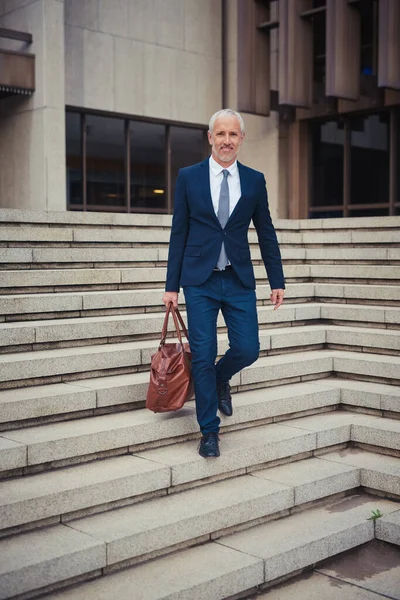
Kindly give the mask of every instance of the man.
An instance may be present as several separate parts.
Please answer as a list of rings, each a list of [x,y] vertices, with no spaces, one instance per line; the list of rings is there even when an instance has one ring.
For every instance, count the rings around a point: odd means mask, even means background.
[[[259,353],[259,342],[254,275],[247,235],[250,221],[253,220],[272,292],[270,298],[276,309],[283,303],[285,285],[280,253],[268,206],[264,175],[237,162],[237,156],[245,135],[244,124],[240,114],[228,109],[216,112],[210,119],[208,137],[212,150],[211,157],[200,163],[180,170],[176,184],[174,211],[169,250],[166,289],[163,299],[165,306],[170,302],[177,307],[179,290],[181,285],[185,295],[195,394],[197,419],[202,433],[198,454],[206,458],[219,456],[219,419],[217,409],[227,417],[233,413],[229,381],[234,374],[257,360]],[[217,318],[221,309],[228,331],[229,349],[217,364]]]

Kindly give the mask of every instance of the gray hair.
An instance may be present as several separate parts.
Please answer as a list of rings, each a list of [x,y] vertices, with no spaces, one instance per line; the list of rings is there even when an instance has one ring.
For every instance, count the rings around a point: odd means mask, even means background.
[[[209,132],[212,133],[216,120],[220,117],[236,117],[239,122],[242,135],[245,133],[245,127],[243,119],[241,115],[237,112],[231,109],[222,109],[213,114],[209,122]]]

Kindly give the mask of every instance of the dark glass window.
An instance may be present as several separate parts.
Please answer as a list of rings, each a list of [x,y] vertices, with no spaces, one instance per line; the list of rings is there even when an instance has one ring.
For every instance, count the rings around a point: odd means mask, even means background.
[[[156,212],[165,212],[167,208],[166,163],[166,129],[164,125],[143,122],[134,121],[130,122],[130,164],[131,208],[132,212],[150,210]]]
[[[377,30],[378,20],[377,16],[378,12],[376,0],[364,0],[357,5],[360,12],[361,34],[361,72],[365,75],[375,75],[377,68]]]
[[[313,16],[312,20],[313,28],[313,68],[314,90],[315,99],[317,100],[320,95],[324,96],[325,92],[326,64],[326,14],[324,11]]]
[[[206,147],[205,134],[203,130],[171,126],[170,131],[171,155],[171,176],[172,198],[174,198],[175,184],[179,169],[186,166],[200,162],[204,159]]]
[[[83,114],[71,111],[66,113],[67,181],[67,191],[68,205],[69,209],[82,210],[125,212],[146,212],[165,213],[172,209],[176,177],[180,168],[203,160],[207,154],[205,130],[201,128],[172,126],[167,123],[154,123],[104,115]]]
[[[387,111],[381,114],[350,119],[351,135],[350,162],[350,175],[351,185],[350,204],[372,204],[389,202],[389,135],[390,115]]]
[[[395,133],[394,131],[395,139],[395,155],[394,160],[395,168],[396,184],[395,202],[397,205],[395,208],[395,214],[400,216],[400,108],[395,111],[394,117],[395,119]]]
[[[97,210],[103,210],[107,207],[122,208],[126,206],[125,189],[125,147],[124,120],[115,118],[91,115],[86,115],[86,153],[87,201],[88,209]]]
[[[322,123],[313,123],[311,127],[312,135],[312,163],[313,167],[312,178],[312,202],[311,207],[327,208],[323,212],[319,212],[319,217],[332,217],[343,216],[338,211],[337,207],[343,205],[343,176],[344,154],[344,130],[334,121]],[[311,215],[315,211],[309,211]]]
[[[67,199],[68,205],[80,205],[83,203],[82,192],[82,150],[81,127],[81,115],[77,113],[72,113],[66,112],[66,172],[67,194]]]

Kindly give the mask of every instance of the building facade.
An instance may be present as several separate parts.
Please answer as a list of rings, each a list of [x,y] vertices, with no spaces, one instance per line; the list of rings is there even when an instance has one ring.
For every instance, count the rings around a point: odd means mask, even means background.
[[[228,106],[244,113],[247,134],[239,159],[266,174],[272,217],[289,218],[394,215],[400,213],[400,1],[391,0],[0,0],[0,207],[53,211],[172,212],[174,184],[179,168],[203,159],[208,154],[207,125],[211,113]]]

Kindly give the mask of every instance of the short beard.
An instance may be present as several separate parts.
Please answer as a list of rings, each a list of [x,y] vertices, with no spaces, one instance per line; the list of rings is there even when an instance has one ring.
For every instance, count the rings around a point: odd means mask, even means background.
[[[223,162],[229,162],[235,159],[236,159],[238,152],[232,151],[232,154],[228,155],[230,156],[225,155],[221,155],[215,148],[213,148],[215,153],[219,160],[220,160]]]

